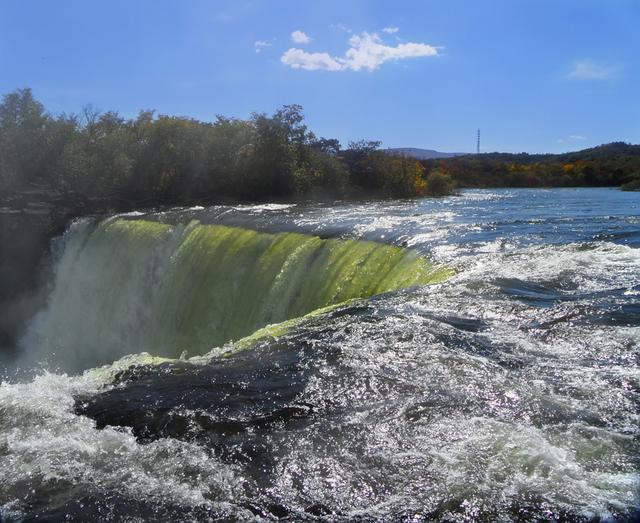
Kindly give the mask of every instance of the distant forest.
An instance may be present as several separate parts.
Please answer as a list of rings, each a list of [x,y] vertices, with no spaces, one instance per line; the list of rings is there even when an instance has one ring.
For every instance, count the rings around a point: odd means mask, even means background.
[[[30,89],[19,89],[4,96],[0,105],[0,200],[17,203],[34,195],[91,210],[172,204],[278,200],[437,196],[448,195],[458,187],[519,187],[618,186],[626,183],[630,189],[640,183],[640,146],[616,143],[565,155],[487,154],[423,161],[382,151],[376,141],[351,142],[344,149],[336,139],[318,137],[306,127],[301,106],[284,106],[273,114],[255,113],[247,120],[218,116],[210,123],[190,118],[159,115],[149,110],[141,111],[135,119],[127,119],[112,111],[101,113],[87,106],[80,114],[51,114],[33,95]]]
[[[573,187],[582,186],[591,187],[622,186],[623,189],[636,190],[640,189],[640,145],[633,145],[622,142],[615,142],[584,150],[562,154],[525,154],[490,153],[477,155],[467,155],[443,159],[425,160],[421,162],[427,173],[439,169],[452,179],[458,187]]]

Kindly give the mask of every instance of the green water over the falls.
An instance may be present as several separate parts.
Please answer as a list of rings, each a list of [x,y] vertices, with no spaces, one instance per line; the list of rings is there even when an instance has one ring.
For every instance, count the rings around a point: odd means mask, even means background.
[[[186,351],[189,356],[203,354],[227,341],[240,339],[267,325],[302,316],[314,310],[356,298],[365,298],[383,292],[442,281],[452,273],[450,269],[437,266],[411,250],[369,241],[328,239],[297,233],[266,233],[242,228],[199,224],[173,226],[145,220],[109,219],[95,226],[85,225],[70,231],[56,273],[55,287],[48,306],[33,327],[29,337],[31,346],[36,345],[42,353],[65,367],[77,370],[111,362],[124,355],[146,351],[155,355],[177,357]]]

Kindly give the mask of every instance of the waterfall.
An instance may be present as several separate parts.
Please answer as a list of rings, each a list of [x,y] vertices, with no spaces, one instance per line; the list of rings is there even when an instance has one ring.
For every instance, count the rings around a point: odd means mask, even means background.
[[[84,222],[75,223],[67,233],[56,269],[54,287],[47,306],[33,321],[24,343],[30,356],[68,370],[79,370],[111,362],[127,354],[145,352],[160,356],[177,357],[185,351],[191,356],[206,353],[213,347],[247,336],[261,327],[301,316],[320,308],[393,290],[441,281],[452,273],[449,269],[437,266],[412,250],[368,241],[329,239],[298,233],[266,233],[242,228],[201,224],[195,221],[187,225],[170,225],[139,219],[110,218],[95,225]]]

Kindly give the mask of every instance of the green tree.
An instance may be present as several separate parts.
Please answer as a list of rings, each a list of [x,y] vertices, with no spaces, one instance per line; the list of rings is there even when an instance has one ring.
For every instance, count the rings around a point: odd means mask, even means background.
[[[425,194],[429,196],[440,197],[448,195],[452,193],[454,189],[454,182],[445,172],[440,169],[434,169],[427,174],[426,181],[426,185]]]
[[[0,105],[0,188],[5,190],[23,187],[43,176],[47,149],[46,131],[49,118],[42,104],[34,98],[31,89],[26,88],[15,91],[4,96]]]

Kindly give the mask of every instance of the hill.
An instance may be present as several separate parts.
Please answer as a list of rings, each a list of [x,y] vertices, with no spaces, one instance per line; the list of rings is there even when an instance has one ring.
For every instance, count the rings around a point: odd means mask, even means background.
[[[466,156],[470,159],[480,159],[492,161],[496,161],[526,163],[533,163],[544,162],[542,163],[581,161],[593,161],[606,159],[609,160],[622,157],[640,157],[640,145],[636,145],[623,142],[611,142],[613,143],[604,144],[590,148],[569,152],[556,154],[550,153],[537,154],[521,153],[503,153],[499,152],[483,153],[481,155],[471,154]]]
[[[447,153],[429,149],[415,148],[388,148],[384,151],[390,154],[405,156],[421,160],[436,159],[451,158],[468,154],[466,153]]]

